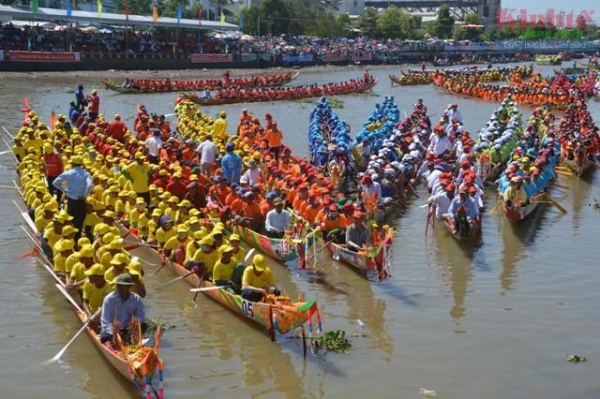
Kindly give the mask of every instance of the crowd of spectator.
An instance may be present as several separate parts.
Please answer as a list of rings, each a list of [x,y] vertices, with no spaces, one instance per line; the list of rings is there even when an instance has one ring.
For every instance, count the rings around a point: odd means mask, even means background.
[[[237,60],[244,54],[266,54],[275,59],[284,55],[299,56],[311,56],[315,58],[334,57],[344,57],[349,58],[367,54],[391,57],[409,52],[442,52],[454,48],[465,52],[484,49],[536,50],[592,49],[598,47],[596,43],[579,40],[557,41],[532,41],[484,42],[478,43],[435,40],[419,41],[361,38],[350,38],[334,39],[305,37],[267,36],[254,38],[237,34],[217,34],[208,32],[198,35],[196,31],[182,31],[158,29],[150,31],[119,30],[91,27],[76,28],[58,26],[51,30],[38,26],[16,26],[9,23],[0,25],[0,50],[71,51],[102,53],[171,54],[187,55],[193,53],[232,54]]]

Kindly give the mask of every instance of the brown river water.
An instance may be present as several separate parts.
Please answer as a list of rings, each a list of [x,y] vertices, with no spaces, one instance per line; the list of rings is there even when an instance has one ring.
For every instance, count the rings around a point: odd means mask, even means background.
[[[557,181],[568,189],[552,190],[553,196],[569,211],[563,216],[554,208],[538,209],[535,216],[515,227],[496,215],[483,217],[483,246],[475,252],[464,249],[439,225],[424,238],[426,193],[420,187],[420,196],[394,224],[397,229],[393,252],[393,278],[378,285],[366,280],[322,252],[319,261],[329,283],[346,291],[345,295],[315,281],[308,273],[289,270],[270,260],[277,283],[294,299],[301,292],[306,298],[319,301],[325,330],[345,330],[353,344],[349,354],[331,353],[303,358],[300,340],[282,336],[273,344],[263,332],[201,295],[194,304],[186,283],[181,282],[160,290],[155,289],[174,277],[166,268],[154,277],[152,268],[147,267],[147,314],[176,326],[163,334],[160,353],[165,363],[165,394],[170,398],[418,398],[420,387],[436,391],[439,399],[600,398],[600,313],[597,306],[600,301],[597,240],[600,211],[591,207],[594,197],[600,199],[600,172],[595,171],[583,180],[561,177]],[[16,176],[10,154],[0,155],[0,218],[4,227],[0,231],[0,301],[3,307],[0,328],[0,398],[135,398],[136,390],[110,367],[87,337],[81,336],[56,365],[44,366],[40,363],[54,356],[80,327],[68,303],[60,296],[46,272],[33,259],[20,256],[32,248],[20,227],[22,220],[12,200],[21,201],[11,185]],[[440,115],[447,103],[457,101],[470,131],[477,131],[484,125],[496,104],[456,97],[430,86],[390,87],[387,75],[398,71],[384,68],[370,71],[381,81],[372,94],[344,97],[345,107],[335,111],[357,131],[383,95],[394,94],[402,110],[410,111],[417,98],[423,98],[431,114]],[[47,119],[52,109],[65,114],[77,83],[83,83],[87,90],[99,86],[99,79],[77,78],[72,74],[46,76],[40,75],[4,75],[0,80],[0,124],[13,131],[19,123],[24,96],[28,95],[32,107]],[[310,104],[289,102],[246,105],[253,114],[273,113],[294,152],[306,156]],[[171,113],[175,94],[125,96],[101,90],[101,111],[110,117],[117,112],[124,116],[134,115],[136,103],[144,103],[151,112]],[[340,81],[362,75],[360,68],[345,71],[302,73],[296,83]],[[587,356],[587,363],[573,364],[566,361],[566,352]],[[244,105],[224,106],[234,122]],[[600,120],[600,102],[589,104],[596,121]],[[487,201],[489,210],[495,201],[490,190]],[[205,110],[216,116],[222,107]],[[142,249],[135,254],[147,257]],[[532,109],[524,109],[527,118]]]

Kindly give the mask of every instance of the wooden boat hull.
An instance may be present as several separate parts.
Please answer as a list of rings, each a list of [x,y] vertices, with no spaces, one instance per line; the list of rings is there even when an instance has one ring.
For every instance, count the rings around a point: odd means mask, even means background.
[[[243,299],[240,295],[233,294],[223,289],[204,291],[202,293],[239,316],[249,320],[270,331],[285,334],[308,323],[310,324],[315,314],[320,324],[320,312],[315,301],[305,302],[295,302],[287,304],[271,304],[264,302],[254,302]],[[205,280],[201,280],[197,274],[192,273],[181,265],[174,262],[167,262],[165,267],[178,276],[187,276],[183,279],[193,288],[213,287],[212,282]],[[154,249],[147,247],[156,259],[162,259],[161,255]],[[122,232],[128,231],[123,226],[119,226]]]
[[[159,390],[161,394],[156,397],[162,397],[162,363],[158,356],[159,337],[160,331],[156,332],[154,347],[137,346],[134,352],[121,353],[110,349],[101,343],[100,336],[89,324],[85,330],[95,346],[112,366],[125,378],[133,383],[140,391],[143,394],[154,388],[151,383],[158,371],[160,380]],[[41,250],[41,245],[37,240],[35,236],[35,231],[27,234],[32,242],[39,250],[38,256],[51,264]],[[75,307],[72,306],[75,313],[82,325],[87,319],[85,314]],[[47,268],[48,272],[54,275],[54,280],[58,279],[51,269]],[[29,217],[26,212],[22,213],[24,219]]]
[[[380,270],[386,266],[385,264],[388,260],[386,258],[391,249],[394,230],[390,228],[387,235],[371,254],[368,254],[362,251],[358,252],[350,251],[344,246],[331,242],[327,243],[326,247],[334,259],[352,267],[353,268],[363,272],[367,272],[376,270]]]
[[[585,173],[591,169],[595,164],[594,162],[586,158],[585,160],[584,158],[583,164],[574,160],[565,160],[564,163],[566,167],[579,177],[580,177]]]
[[[505,204],[503,205],[505,218],[512,222],[517,222],[525,220],[529,215],[533,214],[540,204],[541,203],[533,201],[528,205],[524,207],[514,208],[508,208]]]
[[[410,85],[424,85],[432,83],[431,78],[426,81],[421,81],[405,79],[392,75],[388,75],[390,80],[392,84],[407,86]]]
[[[102,82],[107,89],[123,94],[153,94],[175,92],[182,92],[204,90],[214,90],[218,88],[207,85],[205,87],[185,88],[165,88],[161,90],[146,89],[146,90],[132,88],[130,89],[126,89],[108,79],[107,79]],[[256,86],[251,87],[277,87],[291,82],[299,76],[300,72],[296,72],[288,78],[283,78],[276,83]],[[228,86],[230,88],[236,86]]]
[[[475,224],[474,228],[470,229],[467,234],[463,234],[459,231],[454,232],[452,226],[445,219],[443,223],[446,229],[457,241],[465,243],[475,243],[481,231],[481,227],[479,223]]]
[[[334,96],[354,94],[364,93],[370,90],[378,83],[378,79],[374,79],[371,83],[365,85],[358,89],[352,89],[336,91],[331,92],[306,95],[287,99],[277,100],[279,99],[257,97],[255,98],[244,98],[240,97],[228,98],[215,98],[203,99],[195,95],[187,95],[185,94],[180,97],[180,100],[189,100],[201,106],[210,106],[230,104],[263,102],[286,101],[302,100],[308,98],[315,98],[325,96]]]
[[[125,378],[134,381],[135,385],[142,388],[146,383],[145,375],[148,374],[150,383],[158,370],[162,371],[162,362],[158,357],[158,349],[141,346],[136,353],[130,354],[128,361],[102,344],[100,340],[100,336],[88,325],[86,332],[96,347],[114,368]],[[75,310],[76,315],[82,323],[85,321],[85,315]],[[145,374],[144,367],[147,371]]]
[[[258,249],[266,255],[275,260],[282,262],[292,261],[298,258],[298,254],[295,245],[288,240],[284,239],[272,238],[258,233],[244,226],[236,225],[233,230],[239,235],[241,239],[249,245]]]

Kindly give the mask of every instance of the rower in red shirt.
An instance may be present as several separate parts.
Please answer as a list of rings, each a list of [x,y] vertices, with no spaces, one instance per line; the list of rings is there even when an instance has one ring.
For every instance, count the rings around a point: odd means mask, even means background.
[[[167,186],[166,190],[181,200],[184,198],[187,191],[187,185],[182,180],[182,175],[180,171],[173,173],[173,180]]]
[[[106,130],[107,134],[117,140],[123,142],[124,137],[128,129],[124,122],[122,122],[119,114],[115,114],[114,121],[109,124]]]

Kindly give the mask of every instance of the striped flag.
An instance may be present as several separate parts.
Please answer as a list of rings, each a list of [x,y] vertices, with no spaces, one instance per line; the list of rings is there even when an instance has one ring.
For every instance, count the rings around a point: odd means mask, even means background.
[[[31,3],[32,8],[32,12],[34,16],[37,15],[38,11],[39,4],[39,0],[32,0]]]
[[[222,10],[221,12],[220,19],[220,23],[221,27],[224,26],[225,22],[225,16]]]

